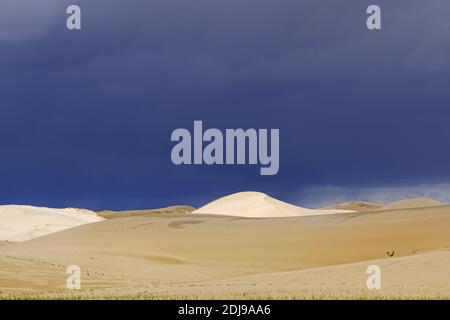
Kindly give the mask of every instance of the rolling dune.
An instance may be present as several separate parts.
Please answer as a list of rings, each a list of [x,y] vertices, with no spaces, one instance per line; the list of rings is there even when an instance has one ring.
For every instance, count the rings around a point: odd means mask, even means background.
[[[365,269],[372,259],[381,264],[386,276],[382,295],[418,295],[421,289],[428,295],[450,294],[450,276],[448,270],[450,239],[450,206],[434,206],[427,208],[399,209],[391,211],[381,211],[281,218],[253,219],[205,214],[167,214],[126,217],[85,225],[25,242],[0,248],[0,289],[3,293],[60,292],[67,294],[86,294],[100,296],[139,294],[162,295],[180,295],[187,294],[220,296],[249,291],[278,296],[314,295],[325,293],[338,295],[343,293],[356,294],[363,292],[366,276]],[[64,291],[66,266],[80,265],[83,272],[83,289],[81,293]],[[46,286],[34,283],[33,272],[39,275],[40,279],[48,279]],[[25,275],[16,272],[18,267],[28,270]],[[393,253],[393,257],[388,257],[387,252]]]
[[[193,212],[193,214],[208,214],[256,218],[285,217],[304,216],[321,215],[353,212],[348,210],[337,210],[333,209],[327,210],[316,210],[299,207],[273,198],[263,193],[257,192],[242,192],[220,198],[204,206]]]
[[[330,210],[334,209],[343,210],[347,210],[359,212],[369,211],[381,209],[384,205],[379,203],[375,203],[362,201],[353,201],[349,202],[345,202],[328,206],[319,209],[324,210]]]
[[[436,206],[445,205],[441,202],[433,199],[422,198],[418,198],[416,199],[406,199],[394,202],[382,207],[381,209],[384,210],[405,209],[406,208],[419,208]]]
[[[88,210],[71,208],[61,209],[55,209],[39,207],[11,205],[0,206],[0,241],[24,241],[85,224],[104,220],[93,212]]]
[[[95,212],[101,217],[107,219],[111,219],[142,215],[155,214],[186,214],[191,213],[196,210],[194,207],[189,206],[175,205],[176,206],[171,206],[163,208],[158,209],[138,210],[115,211],[111,210],[103,210]]]

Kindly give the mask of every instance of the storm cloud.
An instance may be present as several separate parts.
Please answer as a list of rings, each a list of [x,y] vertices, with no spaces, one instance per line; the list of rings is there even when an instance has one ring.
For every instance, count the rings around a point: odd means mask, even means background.
[[[0,16],[0,181],[0,202],[60,206],[82,206],[92,208],[142,208],[182,202],[197,205],[227,193],[245,190],[258,190],[302,204],[298,190],[311,190],[312,186],[339,185],[349,191],[370,186],[441,184],[449,182],[449,137],[450,60],[449,23],[450,5],[448,1],[374,1],[215,0],[89,1],[3,1]],[[255,167],[173,166],[170,157],[170,133],[177,128],[192,128],[193,120],[202,120],[205,127],[226,128],[280,128],[280,173],[272,177],[260,177]],[[82,10],[82,31],[67,31],[65,7],[70,4],[79,4]],[[365,10],[370,3],[382,7],[382,30],[367,31]]]

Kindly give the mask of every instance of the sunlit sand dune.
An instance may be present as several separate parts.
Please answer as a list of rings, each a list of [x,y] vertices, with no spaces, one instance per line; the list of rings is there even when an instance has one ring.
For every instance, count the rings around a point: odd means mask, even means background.
[[[245,292],[283,296],[330,294],[359,294],[364,289],[367,276],[366,269],[374,260],[383,268],[383,295],[416,295],[423,289],[424,294],[434,296],[446,294],[450,296],[449,254],[450,238],[450,205],[421,208],[281,218],[251,219],[218,215],[196,214],[167,214],[125,217],[81,226],[21,243],[0,247],[0,290],[3,294],[60,293],[75,295],[85,294],[98,296],[119,295],[123,296],[137,294],[178,296],[184,294],[220,296]],[[66,267],[77,264],[82,270],[83,291],[77,292],[65,291]]]
[[[384,205],[382,204],[369,202],[361,201],[353,201],[349,202],[345,202],[321,208],[321,210],[328,210],[332,209],[345,210],[349,210],[353,211],[360,212],[375,210],[381,209]]]
[[[427,207],[438,206],[443,205],[443,203],[433,199],[422,198],[418,198],[416,199],[406,199],[394,202],[382,207],[383,210],[404,209],[407,208],[414,208]]]
[[[273,198],[263,193],[257,192],[242,192],[223,197],[204,206],[193,212],[193,214],[208,214],[234,216],[253,218],[284,217],[305,216],[320,215],[353,212],[348,210],[337,210],[333,209],[327,210],[317,210],[304,208],[283,202]]]
[[[9,205],[5,206],[0,206],[0,241],[24,241],[85,224],[101,221],[104,220],[93,212],[88,210],[71,208],[63,209],[55,209],[38,207],[14,205]]]

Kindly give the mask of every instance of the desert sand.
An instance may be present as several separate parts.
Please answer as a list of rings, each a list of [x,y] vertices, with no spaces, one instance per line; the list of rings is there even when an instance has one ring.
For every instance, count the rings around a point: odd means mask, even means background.
[[[154,214],[186,214],[191,213],[196,210],[194,207],[183,205],[178,205],[174,206],[171,206],[163,208],[156,209],[140,210],[133,210],[119,211],[107,210],[95,211],[99,216],[108,219],[112,219],[126,217],[143,215]]]
[[[439,201],[433,199],[421,198],[415,198],[413,199],[406,199],[394,202],[382,207],[383,210],[406,209],[404,208],[416,208],[427,207],[438,206],[443,205],[443,203]]]
[[[328,210],[332,209],[345,210],[360,212],[366,211],[370,211],[380,209],[384,206],[383,204],[370,202],[362,201],[352,201],[350,202],[345,202],[332,205],[325,207],[319,209],[324,210]]]
[[[13,244],[15,242],[5,241],[0,241],[0,247],[1,247]]]
[[[263,193],[257,192],[242,192],[220,198],[194,211],[193,214],[209,214],[256,218],[283,217],[308,216],[342,213],[353,212],[349,210],[335,210],[337,209],[322,210],[308,209],[297,206],[275,199]]]
[[[450,297],[450,205],[415,208],[258,219],[212,214],[153,214],[124,217],[76,227],[21,243],[8,244],[0,248],[0,295],[5,296],[50,296],[179,298],[375,298]],[[82,291],[65,290],[66,269],[70,265],[79,265],[82,271]],[[381,290],[371,291],[366,290],[367,267],[373,264],[379,265],[383,274]],[[262,210],[256,200],[258,210],[264,214],[270,209]],[[247,210],[249,203],[243,202],[243,208]]]
[[[63,209],[55,209],[38,207],[14,205],[0,206],[0,241],[24,241],[28,240],[59,231],[89,223],[101,221],[104,220],[93,212],[88,210],[71,208]]]

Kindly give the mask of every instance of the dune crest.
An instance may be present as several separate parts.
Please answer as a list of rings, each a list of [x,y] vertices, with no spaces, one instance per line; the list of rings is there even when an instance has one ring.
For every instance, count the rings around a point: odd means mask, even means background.
[[[319,209],[322,210],[327,210],[334,209],[345,210],[349,210],[353,211],[360,212],[375,210],[381,209],[384,205],[379,203],[375,203],[363,201],[352,201],[348,202],[345,202],[332,205],[325,207]]]
[[[220,198],[204,206],[193,212],[193,214],[207,214],[220,215],[235,216],[251,218],[291,217],[300,216],[310,216],[354,212],[350,210],[318,210],[305,208],[297,206],[281,201],[259,192],[240,192]]]
[[[383,210],[405,209],[408,208],[419,208],[437,206],[443,205],[443,203],[439,201],[433,199],[423,198],[417,198],[415,199],[406,199],[398,201],[393,202],[381,208]]]
[[[19,242],[28,240],[60,231],[70,228],[93,222],[102,221],[103,219],[93,212],[88,210],[72,208],[58,209],[39,207],[16,205],[5,205],[0,207],[0,241],[10,241]]]
[[[146,215],[157,214],[187,214],[191,213],[196,210],[194,207],[186,205],[175,205],[167,207],[155,209],[139,210],[129,210],[119,211],[107,210],[95,211],[99,216],[108,219],[113,219],[126,217]]]

